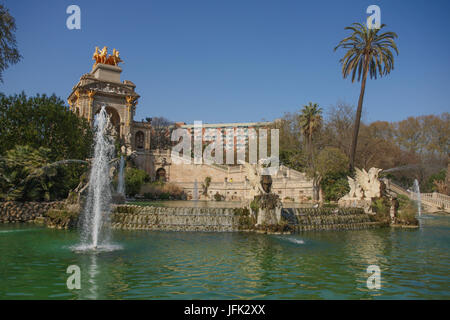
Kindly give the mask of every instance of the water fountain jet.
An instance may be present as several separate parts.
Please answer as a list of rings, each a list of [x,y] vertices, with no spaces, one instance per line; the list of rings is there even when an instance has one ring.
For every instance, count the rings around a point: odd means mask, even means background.
[[[92,165],[90,173],[88,193],[81,219],[81,245],[74,249],[80,251],[89,250],[100,251],[114,249],[109,243],[109,217],[111,198],[110,159],[111,161],[114,151],[114,141],[112,136],[108,134],[110,124],[108,115],[104,106],[103,106],[96,118],[95,123],[95,135],[94,156],[92,160]]]
[[[418,215],[420,218],[421,214],[421,196],[419,184],[417,179],[414,180],[413,190],[415,194],[416,202],[417,200]]]

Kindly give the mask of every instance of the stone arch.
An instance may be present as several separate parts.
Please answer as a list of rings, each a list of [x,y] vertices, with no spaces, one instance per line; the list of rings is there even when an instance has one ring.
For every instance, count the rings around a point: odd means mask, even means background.
[[[157,169],[156,173],[156,177],[155,177],[157,181],[161,181],[165,182],[167,178],[166,177],[166,170],[164,168],[161,168]]]
[[[144,132],[140,131],[137,131],[135,135],[135,143],[136,149],[144,149],[145,141],[145,136]]]

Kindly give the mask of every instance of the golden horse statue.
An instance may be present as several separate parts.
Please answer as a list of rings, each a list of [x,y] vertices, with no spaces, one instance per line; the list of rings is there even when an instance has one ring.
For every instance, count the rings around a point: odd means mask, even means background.
[[[119,51],[115,49],[113,49],[113,54],[108,56],[107,51],[108,51],[106,46],[104,46],[102,50],[99,53],[99,47],[96,47],[92,59],[95,60],[94,66],[98,64],[99,63],[112,65],[117,66],[119,62],[123,62],[119,55]]]

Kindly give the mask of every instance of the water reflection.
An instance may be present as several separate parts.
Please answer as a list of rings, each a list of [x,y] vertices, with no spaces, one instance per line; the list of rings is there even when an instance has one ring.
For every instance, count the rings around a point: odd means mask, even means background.
[[[423,220],[422,230],[383,229],[340,232],[306,232],[296,235],[266,235],[247,233],[213,233],[114,231],[114,241],[123,245],[121,250],[97,253],[89,252],[77,253],[69,249],[78,242],[78,234],[74,232],[44,229],[2,233],[0,243],[1,267],[0,298],[22,297],[46,299],[213,299],[318,299],[429,298],[445,298],[449,296],[450,278],[448,274],[449,267],[450,219],[444,216]],[[69,291],[65,286],[67,265],[80,265],[82,276],[82,289]],[[382,290],[374,291],[366,289],[367,267],[374,264],[381,268]],[[1,227],[1,231],[15,230],[11,227]]]

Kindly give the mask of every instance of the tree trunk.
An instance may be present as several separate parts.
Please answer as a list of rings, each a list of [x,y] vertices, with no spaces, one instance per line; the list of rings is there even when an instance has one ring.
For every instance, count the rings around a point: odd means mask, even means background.
[[[355,156],[356,152],[357,142],[360,124],[360,121],[364,96],[366,82],[369,64],[368,61],[368,57],[366,54],[365,59],[365,63],[362,82],[361,83],[361,89],[358,104],[355,120],[352,141],[350,158],[349,169],[352,172],[354,169]]]

